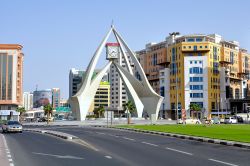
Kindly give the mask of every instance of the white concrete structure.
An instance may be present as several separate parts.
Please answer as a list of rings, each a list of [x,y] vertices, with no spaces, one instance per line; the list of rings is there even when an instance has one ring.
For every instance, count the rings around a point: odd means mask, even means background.
[[[26,111],[31,110],[33,107],[33,93],[29,92],[24,92],[23,95],[23,102],[22,106],[24,107]]]
[[[71,99],[71,103],[72,111],[78,120],[84,121],[95,94],[98,88],[100,81],[112,64],[115,66],[128,91],[129,92],[136,107],[138,117],[142,117],[142,112],[145,111],[150,115],[155,114],[157,115],[153,117],[158,117],[158,114],[163,97],[159,96],[152,88],[149,83],[143,70],[134,53],[128,46],[118,32],[112,27],[111,28],[99,46],[91,60],[89,64],[87,69],[85,78],[83,82],[79,91]],[[116,39],[119,44],[122,55],[124,57],[126,66],[128,70],[122,67],[113,60],[111,58],[108,63],[97,75],[92,81],[91,79],[98,60],[101,54],[101,52],[105,45],[112,31]],[[137,69],[137,70],[141,76],[141,81],[137,80],[134,76],[129,64],[127,54],[131,57],[132,61]]]
[[[170,70],[169,68],[165,68],[161,70],[160,71],[160,76],[159,74],[160,82],[160,95],[164,97],[163,101],[161,105],[160,112],[160,117],[164,117],[164,118],[168,117],[168,113],[166,111],[171,109],[170,106],[171,105],[170,102],[170,84],[169,80],[170,76]]]
[[[184,58],[184,76],[185,84],[184,82],[185,88],[185,108],[189,108],[190,103],[195,103],[201,105],[201,107],[205,109],[204,116],[208,117],[208,71],[207,56],[188,56]]]

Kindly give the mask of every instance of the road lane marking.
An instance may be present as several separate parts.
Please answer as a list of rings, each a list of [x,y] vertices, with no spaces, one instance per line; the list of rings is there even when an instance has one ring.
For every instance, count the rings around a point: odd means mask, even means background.
[[[123,137],[124,139],[132,141],[134,141],[136,140],[131,138],[125,137]]]
[[[80,159],[78,160],[84,159],[84,158],[73,156],[67,155],[63,155],[49,154],[43,153],[31,152],[34,154],[46,156],[56,157],[56,158],[71,159]]]
[[[112,159],[112,157],[110,156],[105,156],[105,158]]]
[[[158,145],[146,142],[142,142],[140,143],[146,144],[152,146],[158,147]]]
[[[193,155],[194,154],[183,151],[171,148],[166,147],[166,149],[177,152],[189,155]]]
[[[225,162],[218,160],[213,159],[209,159],[207,160],[213,161],[219,163],[221,163],[226,165],[235,166],[239,166],[231,163]]]
[[[110,136],[118,138],[120,136],[118,136],[111,134],[107,134]]]
[[[8,159],[9,163],[10,166],[14,166],[14,164],[11,156],[10,153],[7,142],[4,135],[2,135],[5,148],[6,155]]]

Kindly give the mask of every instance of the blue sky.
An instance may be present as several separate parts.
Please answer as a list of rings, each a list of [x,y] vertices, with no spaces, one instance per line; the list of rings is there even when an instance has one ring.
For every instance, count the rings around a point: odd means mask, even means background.
[[[68,76],[70,68],[85,69],[96,48],[110,26],[112,18],[116,27],[133,50],[138,50],[144,48],[146,43],[163,41],[169,32],[178,31],[182,34],[187,34],[200,33],[205,34],[216,33],[221,35],[227,40],[238,40],[243,48],[250,50],[250,1],[244,0],[211,0],[207,1],[195,0],[126,0],[122,1],[116,0],[91,0],[87,1],[79,0],[11,0],[13,1],[0,0],[0,18],[1,22],[0,27],[0,43],[18,43],[24,46],[23,51],[25,55],[24,64],[24,91],[34,91],[37,83],[39,89],[45,89],[55,87],[61,88],[63,98],[68,98]],[[103,58],[99,64],[103,64]]]

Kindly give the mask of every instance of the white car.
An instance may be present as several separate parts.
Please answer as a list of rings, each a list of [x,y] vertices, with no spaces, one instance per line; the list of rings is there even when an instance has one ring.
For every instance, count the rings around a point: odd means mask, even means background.
[[[3,133],[8,132],[18,132],[22,133],[22,125],[17,121],[8,121],[8,122],[2,125],[2,131]]]
[[[184,122],[184,124],[201,124],[201,121],[198,119],[186,119]]]
[[[237,119],[233,117],[226,117],[224,123],[229,124],[237,124]]]

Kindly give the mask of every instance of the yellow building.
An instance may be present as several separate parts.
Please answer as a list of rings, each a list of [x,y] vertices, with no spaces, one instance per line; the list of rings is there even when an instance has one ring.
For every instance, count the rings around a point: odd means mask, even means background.
[[[101,81],[95,96],[94,99],[93,103],[92,103],[90,108],[89,110],[89,114],[92,114],[93,110],[99,108],[100,106],[109,107],[110,103],[110,84],[109,82]]]
[[[223,116],[228,114],[230,107],[229,103],[231,99],[239,99],[246,98],[249,86],[250,56],[245,49],[240,49],[238,41],[224,41],[221,36],[216,34],[208,35],[196,35],[174,36],[170,34],[166,41],[152,44],[145,49],[137,52],[138,59],[143,60],[141,63],[148,78],[156,92],[165,97],[160,111],[165,111],[162,115],[168,118],[176,119],[177,114],[176,110],[178,102],[178,105],[179,118],[181,118],[181,110],[185,110],[188,116],[191,114],[189,108],[191,103],[199,104],[202,108],[200,116],[212,117],[213,116]]]

